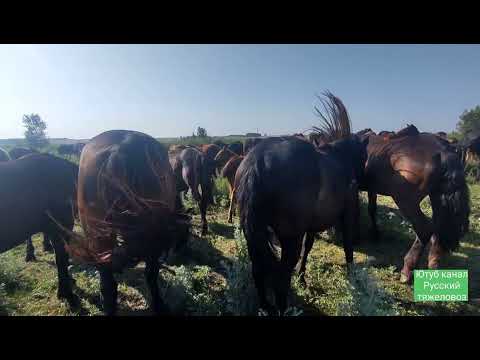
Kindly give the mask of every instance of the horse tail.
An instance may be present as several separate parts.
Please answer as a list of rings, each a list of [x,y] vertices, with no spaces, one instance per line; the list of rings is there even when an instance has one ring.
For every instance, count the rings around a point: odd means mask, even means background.
[[[469,231],[470,199],[469,190],[461,162],[456,154],[450,153],[443,154],[437,153],[434,157],[434,167],[437,173],[437,180],[433,187],[433,191],[431,195],[433,214],[433,221],[438,233],[440,243],[445,250],[452,251],[458,247],[460,239]]]
[[[240,178],[237,189],[237,195],[240,217],[240,226],[244,233],[247,243],[249,254],[252,262],[252,266],[266,266],[270,269],[274,269],[277,263],[270,240],[270,235],[267,224],[267,215],[268,213],[266,192],[261,180],[264,170],[264,166],[263,159],[256,159],[256,152],[250,152],[250,156],[247,158],[248,164],[245,171]],[[256,271],[254,267],[253,271]]]

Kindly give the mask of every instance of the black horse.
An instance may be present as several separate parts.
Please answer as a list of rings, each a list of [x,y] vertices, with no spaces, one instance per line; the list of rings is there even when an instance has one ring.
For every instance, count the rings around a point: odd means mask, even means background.
[[[68,233],[63,230],[72,231],[74,224],[74,220],[76,196],[76,181],[78,173],[78,167],[70,162],[47,154],[34,154],[12,161],[0,163],[0,254],[20,244],[33,235],[40,232],[46,234],[54,248],[58,273],[58,297],[67,299],[71,304],[75,304],[77,299],[73,294],[71,286],[72,280],[68,273],[68,257],[64,247],[64,241],[68,241]]]
[[[15,148],[11,149],[8,153],[4,150],[0,148],[0,162],[15,160],[19,158],[30,154],[37,153],[35,150],[22,148]],[[36,260],[34,247],[30,236],[26,241],[26,254],[25,261],[28,262]],[[43,233],[43,250],[46,252],[53,252],[53,248],[50,241],[48,237],[48,233]]]
[[[252,272],[261,306],[270,313],[275,309],[267,300],[266,291],[268,282],[273,289],[277,308],[282,313],[287,309],[287,298],[292,274],[301,254],[303,237],[306,235],[300,273],[304,273],[308,254],[313,244],[315,234],[336,225],[343,234],[344,249],[347,264],[353,264],[353,243],[359,232],[358,225],[359,214],[358,183],[361,181],[366,157],[365,147],[360,138],[354,135],[348,136],[316,149],[313,144],[295,137],[285,138],[267,139],[256,145],[246,156],[237,171],[235,182],[238,193],[238,202],[240,213],[240,224],[245,236],[252,265]],[[326,93],[332,116],[331,121],[349,131],[349,119],[345,108],[341,101],[330,93]],[[277,239],[281,246],[281,258],[279,263],[274,254],[272,243],[273,238]]]

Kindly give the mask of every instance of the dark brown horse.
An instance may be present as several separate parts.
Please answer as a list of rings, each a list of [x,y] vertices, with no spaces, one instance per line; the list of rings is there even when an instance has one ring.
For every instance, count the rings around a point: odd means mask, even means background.
[[[171,164],[175,175],[177,196],[176,203],[178,208],[183,208],[180,193],[190,190],[193,198],[198,204],[200,210],[202,226],[202,235],[206,234],[208,230],[208,223],[206,218],[207,208],[213,196],[213,182],[212,178],[215,171],[215,161],[208,158],[204,153],[197,149],[192,147],[188,147],[182,151],[175,157],[170,159]]]
[[[333,226],[338,226],[343,235],[346,262],[350,265],[353,261],[353,241],[358,235],[359,205],[357,183],[361,181],[366,157],[365,147],[356,135],[348,136],[317,149],[309,142],[293,137],[285,139],[268,139],[255,146],[246,156],[237,171],[235,182],[237,192],[240,215],[240,224],[245,236],[252,265],[252,272],[261,306],[271,314],[274,309],[266,297],[267,285],[272,286],[277,309],[283,314],[287,306],[287,299],[292,273],[300,257],[304,235],[306,235],[300,272],[304,274],[306,261],[314,240],[314,233],[323,231]],[[342,102],[330,93],[325,93],[331,107],[332,122],[339,124],[349,124],[348,114]],[[281,245],[281,258],[279,262],[274,254],[272,242],[275,237]]]
[[[8,153],[4,150],[0,148],[0,162],[15,160],[20,157],[35,153],[38,153],[34,150],[19,148],[14,148]],[[36,260],[34,247],[32,241],[31,237],[26,240],[26,254],[25,261],[28,262]],[[44,232],[43,237],[43,250],[46,252],[53,252],[53,248],[48,238],[48,234]]]
[[[228,222],[231,223],[233,222],[233,216],[235,212],[236,206],[236,191],[234,183],[237,170],[244,157],[236,154],[225,146],[217,155],[215,159],[217,164],[222,164],[221,177],[225,177],[227,179],[229,186],[229,194],[230,202],[228,218]]]
[[[387,137],[369,136],[367,149],[368,157],[365,170],[365,182],[361,183],[361,189],[368,191],[369,205],[369,212],[372,222],[372,234],[375,240],[379,237],[376,222],[376,206],[377,194],[391,196],[402,213],[413,226],[416,234],[416,240],[405,257],[401,277],[401,282],[411,282],[412,273],[425,247],[430,242],[430,248],[427,266],[432,269],[438,268],[442,254],[455,249],[463,235],[469,230],[469,193],[460,159],[450,144],[436,135],[428,133],[420,133],[412,124],[406,128]],[[429,195],[433,213],[433,221],[424,215],[420,208],[420,202]]]
[[[68,273],[68,257],[64,247],[64,241],[68,241],[68,232],[73,229],[74,221],[76,194],[76,183],[78,172],[78,166],[65,160],[46,154],[32,154],[16,160],[0,163],[0,254],[20,244],[36,233],[42,232],[48,236],[54,248],[58,273],[58,298],[65,298],[71,304],[76,304],[77,300],[72,291],[70,275]]]
[[[38,153],[38,151],[33,149],[28,148],[14,147],[16,148],[12,148],[9,152],[10,158],[13,160],[15,160],[26,155],[34,153]]]
[[[78,260],[95,264],[99,271],[104,310],[107,315],[115,314],[117,306],[117,284],[113,275],[126,267],[135,265],[140,261],[146,261],[145,278],[151,293],[151,307],[156,314],[164,313],[166,309],[160,297],[157,281],[160,266],[159,257],[166,254],[172,249],[185,244],[188,237],[189,227],[188,219],[178,213],[175,208],[175,179],[169,162],[166,148],[153,138],[140,132],[121,130],[111,130],[103,133],[93,138],[84,148],[81,155],[78,183],[78,203],[79,213],[85,236],[75,236],[76,242],[69,245],[68,250]]]

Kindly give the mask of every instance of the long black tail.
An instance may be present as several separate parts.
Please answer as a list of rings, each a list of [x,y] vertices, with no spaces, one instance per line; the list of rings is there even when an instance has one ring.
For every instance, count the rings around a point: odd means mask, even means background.
[[[454,250],[458,247],[460,239],[469,231],[470,199],[469,190],[465,177],[463,167],[460,160],[456,154],[445,154],[440,160],[440,154],[437,154],[435,161],[439,170],[437,183],[431,195],[431,199],[433,210],[433,220],[438,233],[440,243],[445,250],[450,251]]]
[[[257,266],[271,270],[275,270],[278,263],[273,251],[273,247],[270,241],[271,237],[268,228],[267,218],[268,210],[266,193],[261,181],[264,166],[263,159],[256,159],[255,153],[250,153],[248,157],[244,173],[240,178],[237,190],[237,195],[240,217],[240,224],[246,239],[249,253],[253,266]]]

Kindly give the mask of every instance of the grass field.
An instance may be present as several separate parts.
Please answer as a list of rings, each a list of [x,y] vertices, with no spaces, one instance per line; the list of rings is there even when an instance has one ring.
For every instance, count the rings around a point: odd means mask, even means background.
[[[463,240],[459,249],[448,257],[442,267],[469,270],[469,303],[414,303],[411,286],[400,284],[399,275],[404,255],[411,244],[414,236],[410,226],[402,218],[392,200],[386,197],[379,197],[379,224],[382,234],[381,242],[375,245],[368,241],[367,234],[368,219],[365,202],[362,206],[362,236],[355,248],[356,269],[353,275],[346,275],[342,245],[326,233],[319,235],[309,258],[307,269],[307,288],[300,286],[296,278],[292,281],[293,291],[292,298],[294,306],[288,312],[292,315],[479,315],[480,309],[480,185],[471,185],[472,210],[471,217],[471,231]],[[210,233],[204,237],[200,237],[198,208],[189,200],[186,205],[194,208],[194,231],[196,235],[190,242],[186,253],[176,259],[169,268],[161,271],[159,281],[164,298],[173,313],[180,315],[257,315],[256,295],[250,273],[250,265],[245,242],[236,224],[227,224],[228,203],[225,180],[217,180],[216,206],[208,211]],[[38,261],[31,263],[24,263],[25,245],[20,246],[0,255],[0,315],[101,315],[101,305],[98,276],[95,269],[73,264],[70,270],[76,282],[75,292],[82,298],[80,309],[71,310],[66,303],[56,299],[57,279],[53,255],[42,251],[40,234],[33,237]],[[143,264],[118,275],[119,287],[119,315],[151,315],[148,306],[149,297],[143,276]],[[424,212],[432,214],[427,200],[422,205]],[[424,257],[420,266],[427,266]]]

